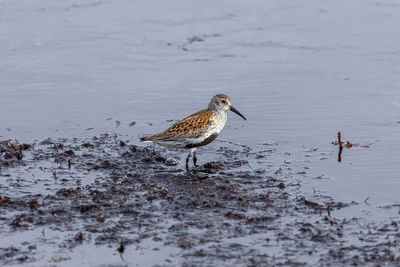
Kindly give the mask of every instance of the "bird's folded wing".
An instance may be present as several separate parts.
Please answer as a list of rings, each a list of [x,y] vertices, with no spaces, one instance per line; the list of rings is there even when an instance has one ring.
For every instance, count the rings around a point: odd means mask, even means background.
[[[209,126],[213,123],[212,117],[213,113],[209,110],[202,110],[198,112],[193,114],[192,114],[176,123],[169,128],[165,131],[161,133],[148,137],[147,137],[145,141],[175,141],[181,139],[186,139],[197,138],[203,135],[207,131]]]

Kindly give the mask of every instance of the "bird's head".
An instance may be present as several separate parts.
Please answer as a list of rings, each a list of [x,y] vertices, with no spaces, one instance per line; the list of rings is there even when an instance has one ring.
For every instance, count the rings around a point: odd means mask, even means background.
[[[226,95],[222,94],[216,94],[211,100],[209,104],[208,109],[218,111],[223,111],[225,112],[229,110],[237,114],[243,118],[245,121],[246,119],[239,111],[235,109],[232,105],[231,99]]]

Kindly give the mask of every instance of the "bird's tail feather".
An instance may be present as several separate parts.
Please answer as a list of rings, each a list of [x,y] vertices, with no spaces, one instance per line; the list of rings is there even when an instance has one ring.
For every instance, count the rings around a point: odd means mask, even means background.
[[[141,138],[139,139],[143,142],[149,141],[148,142],[168,141],[173,141],[174,139],[175,138],[171,138],[171,135],[163,133],[159,133],[151,136]]]
[[[139,141],[144,142],[151,142],[151,140],[148,140],[151,138],[147,137],[143,137],[139,139],[141,140]]]

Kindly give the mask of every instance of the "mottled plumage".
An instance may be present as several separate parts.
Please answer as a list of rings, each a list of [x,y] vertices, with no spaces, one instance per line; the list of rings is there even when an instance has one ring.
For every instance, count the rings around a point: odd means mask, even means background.
[[[152,142],[157,143],[166,147],[175,148],[190,148],[192,149],[186,160],[186,167],[188,167],[188,162],[191,155],[193,154],[194,165],[196,165],[196,148],[210,143],[217,137],[224,127],[227,119],[226,111],[230,110],[236,113],[244,119],[246,118],[241,114],[232,106],[232,102],[228,96],[222,94],[218,94],[211,99],[207,109],[202,110],[190,115],[176,123],[166,130],[164,132],[139,139],[144,142]]]
[[[155,142],[160,141],[173,141],[180,140],[186,138],[197,138],[201,136],[211,127],[214,122],[213,119],[213,115],[212,111],[206,109],[192,114],[176,123],[169,128],[163,132],[152,136],[140,139],[143,141],[151,141]]]

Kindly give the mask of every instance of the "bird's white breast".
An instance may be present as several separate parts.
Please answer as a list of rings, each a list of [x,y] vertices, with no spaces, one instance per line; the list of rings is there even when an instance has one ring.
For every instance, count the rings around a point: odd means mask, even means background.
[[[223,129],[226,123],[227,119],[227,117],[226,112],[214,112],[213,117],[213,121],[208,127],[208,128],[204,134],[196,138],[190,139],[192,140],[186,140],[192,143],[200,143],[202,142],[209,137],[214,134],[219,134]]]
[[[221,132],[225,125],[227,120],[227,116],[226,112],[215,112],[213,118],[214,122],[212,128],[213,128],[213,132],[211,133],[215,133],[219,134]]]

